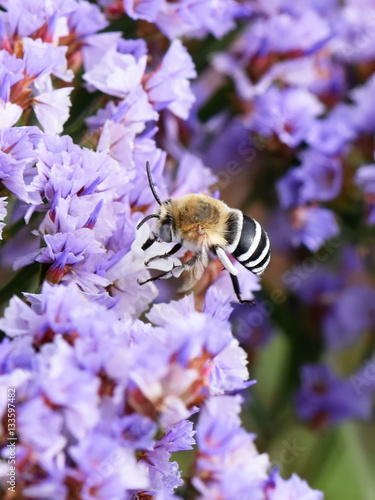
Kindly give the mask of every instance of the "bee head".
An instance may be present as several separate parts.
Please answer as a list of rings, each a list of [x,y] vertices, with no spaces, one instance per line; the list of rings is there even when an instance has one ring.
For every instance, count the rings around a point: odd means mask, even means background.
[[[166,200],[168,201],[163,202],[160,208],[160,216],[158,225],[159,227],[158,231],[160,239],[165,242],[171,242],[173,237],[173,220],[172,216],[169,211],[170,205],[170,200]]]

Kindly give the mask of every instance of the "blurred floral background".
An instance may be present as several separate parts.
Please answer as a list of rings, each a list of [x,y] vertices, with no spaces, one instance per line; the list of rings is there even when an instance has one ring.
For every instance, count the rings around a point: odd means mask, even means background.
[[[2,498],[60,500],[169,500],[173,499],[238,500],[369,500],[374,498],[375,292],[374,284],[375,200],[375,0],[175,0],[0,0],[0,205],[1,259],[0,427]],[[171,246],[162,242],[142,250],[152,225],[136,230],[138,222],[157,208],[145,175],[148,160],[160,199],[192,193],[212,194],[257,219],[268,232],[273,252],[270,266],[260,279],[236,263],[243,292],[256,306],[237,304],[228,274],[213,257],[199,283],[187,294],[179,294],[180,279],[138,284],[188,258],[184,249],[168,261],[155,259],[149,269],[143,263]]]

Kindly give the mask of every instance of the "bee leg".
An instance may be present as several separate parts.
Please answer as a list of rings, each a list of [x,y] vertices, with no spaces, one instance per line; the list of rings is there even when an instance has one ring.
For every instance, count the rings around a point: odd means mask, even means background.
[[[161,258],[165,259],[174,254],[181,249],[182,245],[181,243],[178,243],[174,245],[171,250],[170,250],[166,253],[161,255],[157,255],[152,257],[148,260],[145,263],[146,268],[147,267],[151,261],[155,260],[156,259],[161,259]]]
[[[145,251],[146,250],[150,247],[151,247],[154,242],[157,241],[157,238],[155,237],[151,238],[148,238],[144,244],[143,244],[141,248]]]
[[[171,277],[179,277],[183,271],[189,270],[189,268],[193,268],[200,257],[200,254],[194,256],[189,260],[181,265],[174,265],[171,270],[165,272],[155,277],[150,278],[142,282],[138,281],[139,285],[143,285],[149,282],[153,282],[162,279],[167,279]],[[177,245],[171,249],[173,250]]]
[[[236,269],[226,253],[221,247],[215,247],[214,250],[219,260],[223,265],[225,269],[229,272],[232,282],[235,293],[238,300],[241,304],[246,303],[250,303],[251,305],[255,305],[255,301],[251,300],[243,300],[241,297],[240,288],[237,276],[239,271]]]
[[[143,285],[149,282],[153,282],[158,280],[161,279],[167,279],[171,277],[178,277],[184,269],[184,265],[178,266],[174,265],[172,269],[161,274],[155,277],[152,277],[142,282],[138,281],[139,285]],[[179,272],[180,270],[179,275],[173,272],[177,269]]]
[[[138,281],[139,285],[143,285],[149,282],[153,282],[162,279],[167,279],[171,277],[179,277],[183,271],[188,271],[189,269],[194,267],[201,257],[201,252],[200,254],[195,255],[190,259],[186,262],[181,265],[174,265],[171,270],[165,272],[155,277],[150,278],[142,282]],[[177,244],[170,250],[174,250],[173,253],[177,252],[179,248],[176,249],[177,245],[181,244]]]
[[[233,288],[237,297],[238,301],[242,304],[244,303],[248,303],[252,306],[256,305],[254,300],[243,300],[241,297],[239,284],[237,276],[230,273],[231,281],[232,279]]]
[[[231,275],[236,276],[238,273],[237,269],[236,269],[226,253],[221,247],[215,247],[214,251],[219,260],[222,264],[224,267]]]

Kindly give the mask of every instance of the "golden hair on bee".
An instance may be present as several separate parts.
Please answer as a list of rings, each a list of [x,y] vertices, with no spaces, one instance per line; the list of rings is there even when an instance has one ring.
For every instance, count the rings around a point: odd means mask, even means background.
[[[226,246],[227,242],[226,235],[229,210],[225,203],[221,201],[202,194],[189,194],[182,197],[169,200],[161,205],[160,210],[160,218],[157,225],[163,226],[164,221],[172,220],[172,232],[174,236],[174,241],[183,241],[185,246],[191,250],[198,250],[203,247]]]

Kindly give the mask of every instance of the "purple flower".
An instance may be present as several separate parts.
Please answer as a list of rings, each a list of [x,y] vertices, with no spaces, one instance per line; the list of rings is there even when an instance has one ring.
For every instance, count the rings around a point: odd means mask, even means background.
[[[165,55],[160,65],[154,73],[147,79],[145,87],[150,101],[157,111],[165,108],[169,109],[172,113],[181,118],[187,119],[191,106],[195,100],[190,88],[188,79],[194,78],[196,74],[195,68],[190,55],[179,40],[174,40]]]
[[[216,317],[222,321],[228,320],[232,312],[233,308],[230,304],[230,297],[219,287],[214,285],[209,287],[205,295],[204,312],[212,317]]]
[[[71,220],[82,219],[81,228],[87,220],[88,211],[90,214],[101,198],[107,202],[112,201],[127,192],[126,185],[129,179],[126,172],[120,169],[118,164],[105,153],[91,151],[73,144],[72,140],[68,136],[56,137],[45,135],[37,150],[38,158],[38,176],[34,179],[33,188],[37,191],[44,193],[51,204],[57,206],[65,199],[69,200],[69,205],[75,205]],[[65,227],[72,229],[80,226],[75,221],[74,225],[67,224],[65,213],[56,228]],[[113,214],[115,207],[108,207],[106,202],[102,213],[108,210]],[[101,226],[99,231],[105,231],[106,237],[111,233],[104,229],[109,221]]]
[[[158,13],[166,1],[162,0],[123,0],[125,12],[128,16],[134,19],[143,19],[149,22],[154,22],[157,17]]]
[[[336,155],[345,152],[345,147],[349,141],[353,140],[356,135],[353,124],[353,111],[352,106],[342,104],[335,107],[325,119],[315,120],[312,124],[306,140],[315,149],[326,155]]]
[[[302,205],[308,202],[317,201],[328,201],[338,196],[341,188],[342,180],[342,167],[338,159],[326,156],[317,151],[309,149],[301,154],[301,166],[291,170],[277,183],[278,192],[281,204],[285,208],[290,208],[297,205]]]
[[[0,344],[0,372],[3,374],[10,373],[20,368],[25,371],[30,371],[34,368],[33,361],[34,350],[32,344],[33,339],[29,336],[21,336],[18,338],[10,339],[5,337]]]
[[[68,494],[68,490],[64,483],[65,478],[63,474],[60,470],[56,469],[52,471],[49,471],[49,477],[45,480],[36,480],[34,484],[26,485],[23,489],[23,493],[28,496],[41,499],[48,500],[49,498],[53,498],[57,500],[64,500]],[[30,469],[33,466],[32,462],[29,462]]]
[[[5,119],[4,123],[11,123],[15,117],[19,115],[20,107],[25,110],[33,106],[38,119],[44,128],[53,133],[61,133],[63,124],[67,119],[69,115],[68,109],[70,105],[69,95],[72,88],[53,89],[51,77],[53,75],[65,81],[71,81],[73,77],[73,72],[67,69],[67,61],[66,57],[67,47],[58,47],[50,43],[44,42],[40,39],[33,39],[25,37],[22,41],[22,58],[17,58],[12,55],[0,55],[0,75],[2,76],[1,101],[8,102],[9,99],[13,101],[13,106],[9,104],[1,106]]]
[[[17,368],[4,382],[16,386],[18,394],[22,396],[19,439],[30,465],[42,466],[48,475],[44,481],[31,484],[29,489],[41,498],[48,492],[59,492],[64,483],[69,489],[70,482],[64,478],[74,478],[87,493],[95,490],[99,498],[107,498],[108,493],[129,489],[169,491],[182,484],[177,463],[169,461],[171,453],[178,450],[190,449],[194,441],[192,423],[182,419],[196,410],[184,408],[183,400],[178,404],[179,394],[183,394],[194,381],[206,380],[210,365],[206,363],[205,352],[220,353],[230,337],[225,323],[191,311],[191,323],[198,323],[196,314],[201,318],[201,332],[191,340],[191,325],[181,330],[181,325],[168,323],[160,338],[154,329],[137,320],[131,327],[132,342],[128,331],[131,323],[118,324],[115,313],[86,300],[75,286],[44,286],[42,295],[28,295],[29,306],[15,297],[1,326],[8,334],[23,319],[27,342],[17,340],[11,345],[20,347],[12,353],[12,363],[25,367],[25,356],[33,350],[30,337],[32,333],[34,346],[39,345],[38,354],[34,353],[33,371],[16,380]],[[150,419],[137,413],[132,416],[123,415],[124,401],[141,411],[139,395],[132,394],[133,384],[137,385],[149,402],[153,401],[153,392],[158,386],[155,379],[161,376],[158,382],[167,396],[164,410],[159,402],[156,408],[164,413],[160,421],[165,430],[159,441],[152,440],[157,428]],[[64,455],[74,459],[75,466],[56,471],[54,467],[56,457]],[[106,399],[106,405],[100,404],[101,392],[109,382],[113,399]],[[132,450],[143,448],[142,460],[136,465]],[[208,320],[214,321],[211,339],[207,339]],[[152,383],[142,383],[142,376],[153,373]],[[78,445],[69,447],[69,435],[78,438]],[[120,481],[118,475],[124,469],[124,462],[129,471]],[[105,415],[108,423],[104,427],[99,419]],[[102,433],[112,432],[122,442]],[[47,427],[51,431],[44,436],[39,436]],[[176,361],[171,363],[171,353],[176,353]],[[196,397],[199,393],[196,386],[191,396]],[[35,454],[28,456],[29,449],[33,449]],[[146,468],[150,483],[145,481]],[[151,364],[154,368],[151,373],[147,369]],[[10,343],[5,342],[2,346],[4,350]],[[31,411],[34,418],[27,418]]]
[[[103,500],[110,498],[123,498],[125,493],[127,499],[130,495],[126,495],[126,490],[137,490],[141,491],[146,489],[149,483],[146,473],[146,470],[142,463],[136,461],[132,452],[124,447],[119,446],[115,440],[109,437],[94,432],[78,442],[78,444],[69,448],[69,454],[77,465],[79,471],[72,470],[72,477],[76,477],[78,481],[82,482],[82,494],[85,498],[94,500],[98,499]]]
[[[19,105],[8,102],[4,102],[0,95],[0,122],[4,128],[8,128],[13,126],[19,119],[22,114],[22,109]]]
[[[114,429],[120,443],[122,443],[129,448],[136,450],[152,450],[155,445],[155,437],[158,431],[158,424],[149,418],[138,413],[133,413],[129,415],[122,416],[118,418],[118,410],[115,415],[106,413],[106,421],[108,422],[110,417],[112,420]],[[105,432],[109,428],[103,425],[103,429]],[[115,412],[117,409],[115,406]]]
[[[210,316],[204,313],[195,311],[185,318],[185,322],[181,322],[172,317],[166,326],[165,331],[170,343],[170,349],[179,350],[177,360],[185,366],[189,363],[191,358],[198,357],[208,353],[211,357],[215,357],[225,350],[231,342],[232,339],[230,335],[229,323]],[[194,336],[190,334],[194,326]]]
[[[343,93],[345,83],[342,68],[331,59],[328,51],[321,51],[327,44],[332,29],[323,17],[310,10],[302,10],[294,16],[288,6],[288,12],[273,12],[271,17],[267,19],[262,15],[254,18],[252,23],[246,26],[227,51],[215,54],[213,58],[213,66],[218,72],[226,74],[233,79],[238,93],[243,99],[248,100],[267,91],[272,84],[309,90],[318,95],[329,92],[333,89],[336,94],[339,88]],[[284,55],[276,59],[276,55],[280,53]],[[288,31],[288,35],[284,36],[284,31]]]
[[[173,311],[173,317],[176,319],[181,319],[181,321],[187,316],[195,312],[194,299],[193,295],[190,294],[177,301],[172,301],[168,304],[164,303],[158,304],[153,305],[151,309],[147,314],[147,319],[155,325],[164,327],[170,322],[171,318],[171,311]]]
[[[68,16],[68,24],[70,31],[73,31],[76,36],[83,38],[105,28],[108,24],[103,14],[100,10],[98,6],[92,4],[87,1],[80,1],[76,6],[76,7]]]
[[[216,38],[220,38],[236,26],[235,21],[235,17],[242,11],[235,1],[231,0],[219,0],[215,2],[211,0],[185,0],[182,10],[182,15],[189,19],[194,19],[194,20],[200,28],[200,25],[210,33],[212,33]]]
[[[79,291],[76,285],[72,284],[65,286],[52,286],[45,282],[41,295],[27,294],[27,299],[31,307],[16,296],[12,298],[1,321],[1,329],[10,337],[31,336],[36,346],[51,342],[56,335],[61,335],[69,341],[73,337],[75,338],[86,331],[81,323],[86,324],[88,318],[95,322],[103,333],[103,323],[108,324],[114,321],[113,312],[105,310],[102,306],[89,302]]]
[[[117,51],[119,42],[121,36],[121,32],[105,32],[103,33],[97,33],[92,35],[84,36],[84,42],[82,48],[82,56],[84,68],[87,73],[90,70],[110,51]]]
[[[138,61],[142,57],[147,55],[148,49],[146,41],[140,38],[136,39],[129,39],[119,38],[118,43],[118,52],[126,54],[132,54]]]
[[[134,141],[136,133],[131,127],[110,120],[106,120],[102,128],[97,148],[98,152],[104,153],[111,157],[118,162],[118,164],[131,171],[131,169],[134,165],[133,155],[134,151]]]
[[[43,350],[42,348],[41,355],[46,364],[42,364],[40,376],[40,389],[51,405],[57,405],[61,409],[64,416],[64,421],[70,433],[78,439],[80,439],[91,429],[95,426],[99,419],[98,404],[98,399],[99,379],[88,372],[79,368],[74,359],[74,350],[64,341],[54,341],[55,348],[54,352],[48,352],[48,357],[43,355]]]
[[[45,86],[45,83],[42,78],[44,76],[53,75],[67,82],[71,81],[74,76],[72,71],[67,69],[67,61],[66,57],[67,47],[57,47],[49,43],[43,42],[39,39],[34,40],[30,38],[23,38],[23,48],[24,52],[23,57],[24,65],[24,70],[27,77],[36,78],[35,86],[44,85],[38,82],[42,80]]]
[[[0,375],[0,387],[1,391],[0,404],[0,416],[1,420],[0,425],[0,430],[3,434],[7,432],[4,425],[5,424],[4,420],[8,407],[8,403],[7,392],[9,387],[14,387],[18,395],[23,394],[25,386],[29,385],[29,380],[31,379],[31,375],[30,371],[21,368],[17,368],[8,373]],[[3,456],[7,450],[2,449],[1,454]]]
[[[148,469],[151,491],[166,491],[173,492],[173,490],[183,485],[184,483],[181,477],[181,472],[179,469],[179,463],[170,461],[171,454],[162,447],[156,447],[155,449],[144,453],[144,459],[146,464],[149,463],[151,464]]]
[[[230,336],[228,323],[204,313],[198,313],[193,309],[191,299],[185,299],[180,301],[153,307],[148,317],[163,328],[158,328],[158,334],[149,337],[147,343],[142,342],[136,347],[135,368],[130,375],[134,385],[131,400],[140,399],[139,391],[152,404],[156,411],[161,412],[160,418],[163,425],[172,425],[190,414],[188,410],[198,399],[208,396],[210,392],[214,394],[241,389],[249,385],[246,366],[247,362],[245,353]],[[143,367],[139,366],[137,359],[142,359]]]
[[[310,8],[301,12],[297,19],[293,16],[285,12],[272,16],[264,22],[263,32],[264,36],[262,47],[262,52],[279,53],[285,53],[293,51],[300,51],[304,54],[308,54],[315,51],[323,46],[331,36],[332,29],[326,19]]]
[[[322,492],[310,488],[306,482],[295,474],[294,474],[287,480],[282,478],[276,470],[271,476],[266,486],[265,491],[266,495],[265,500],[323,500],[324,497]]]
[[[4,50],[0,50],[0,68],[1,82],[0,86],[1,90],[1,94],[0,97],[2,101],[7,102],[10,97],[10,91],[13,86],[19,82],[24,79],[24,71],[25,63],[22,58],[18,58],[13,54],[8,53],[8,51]]]
[[[73,87],[67,87],[41,93],[34,97],[33,108],[38,120],[45,132],[51,135],[61,133],[63,130],[63,126],[69,117],[69,109],[71,105],[70,96]]]
[[[357,171],[355,175],[355,182],[358,187],[364,192],[365,196],[365,201],[368,207],[368,213],[367,220],[370,225],[375,224],[375,165],[366,165],[360,167]]]
[[[53,0],[47,4],[42,0],[14,0],[13,2],[5,2],[6,12],[1,12],[1,18],[7,28],[7,34],[9,39],[13,39],[16,35],[21,38],[31,36],[41,28],[45,24],[49,26],[53,23],[53,17],[62,18],[77,8],[76,2],[72,0],[62,1],[64,0]]]
[[[228,122],[228,117],[222,114],[213,127],[221,126],[225,127],[225,134],[219,134],[211,139],[210,144],[202,145],[205,140],[206,134],[202,133],[194,137],[192,144],[197,150],[202,151],[200,155],[203,159],[205,164],[210,166],[217,177],[220,187],[224,188],[229,187],[232,177],[240,176],[244,169],[241,163],[244,158],[249,166],[254,159],[256,153],[248,139],[248,133],[239,117],[235,117]],[[216,90],[210,87],[216,83],[219,75],[213,75],[207,78],[207,83],[200,81],[199,86],[195,83],[193,88],[198,100],[201,96],[205,98],[206,91],[209,95]],[[191,115],[194,115],[194,111],[199,109],[202,103],[196,102]],[[190,120],[197,126],[194,116],[190,116]],[[201,91],[202,86],[210,86]],[[207,124],[207,133],[210,128],[210,124]],[[214,81],[212,82],[212,76],[214,76]]]
[[[41,465],[47,470],[53,468],[53,463],[61,453],[67,444],[67,439],[63,432],[64,419],[62,414],[52,409],[49,403],[46,402],[42,394],[41,394],[20,405],[19,411],[17,417],[18,431],[23,444],[33,449],[33,461],[37,458]]]
[[[253,443],[254,436],[246,432],[240,425],[239,415],[241,399],[237,396],[218,396],[207,401],[201,411],[197,428],[197,445],[200,452],[195,463],[195,476],[193,480],[193,485],[200,493],[204,499],[235,498],[251,494],[251,498],[262,499],[262,486],[267,476],[267,469],[269,465],[268,456],[264,454],[259,455]]]
[[[249,374],[247,366],[248,364],[247,354],[239,344],[238,340],[233,339],[229,345],[221,352],[216,356],[210,380],[211,392],[214,394],[219,394],[237,392],[254,384],[256,381],[247,381]]]
[[[35,153],[33,141],[38,141],[41,134],[39,130],[35,127],[20,127],[18,128],[4,129],[0,131],[0,177],[1,181],[13,194],[24,202],[36,204],[41,202],[41,198],[39,193],[32,192],[31,183],[33,176],[37,174],[37,170],[33,168],[37,157]]]
[[[203,463],[211,457],[220,454],[220,450],[230,453],[248,442],[252,443],[254,436],[246,433],[241,427],[241,422],[239,416],[242,399],[238,396],[218,396],[208,401],[205,405],[200,414],[199,423],[197,430],[197,443],[202,454],[202,459]],[[214,463],[209,467],[216,467]]]
[[[331,350],[341,349],[351,345],[355,342],[369,329],[375,324],[375,290],[369,286],[361,285],[356,285],[348,288],[339,294],[324,318],[323,325],[323,331],[327,348]]]
[[[174,40],[185,34],[190,34],[190,36],[197,36],[197,31],[199,35],[200,23],[184,9],[183,1],[180,5],[175,5],[168,2],[163,2],[162,7],[158,13],[155,23],[165,36],[172,40]]]
[[[293,168],[277,182],[277,187],[278,195],[280,202],[281,206],[286,209],[302,204],[304,201],[302,197],[303,190],[305,182],[304,173],[302,168]]]
[[[233,334],[241,343],[250,354],[251,359],[251,352],[257,352],[257,350],[263,348],[273,338],[274,330],[270,316],[270,312],[268,308],[264,306],[262,302],[258,302],[255,307],[249,308],[243,308],[241,304],[235,304],[233,312],[230,317]]]
[[[34,198],[45,198],[47,202],[48,212],[39,228],[39,235],[43,237],[47,246],[40,250],[22,258],[17,262],[18,268],[36,260],[53,263],[48,276],[53,282],[72,279],[81,285],[87,292],[94,293],[111,283],[105,277],[104,255],[107,251],[106,244],[117,228],[114,220],[129,212],[128,203],[123,201],[123,197],[130,189],[127,172],[121,169],[116,161],[103,152],[96,153],[76,146],[68,137],[54,137],[44,135],[39,143],[30,145],[31,153],[37,161],[37,167],[29,170],[35,172],[30,181],[27,188]],[[130,249],[130,240],[126,248]],[[134,235],[134,224],[132,230]]]
[[[87,309],[84,313],[86,319],[91,312],[91,320],[86,320],[87,326],[80,326],[80,331],[74,340],[74,345],[75,355],[80,365],[93,374],[101,376],[105,374],[103,384],[102,391],[105,387],[106,378],[110,381],[109,386],[117,384],[122,386],[128,382],[130,372],[132,365],[132,356],[129,348],[130,342],[128,331],[123,331],[115,321],[116,315],[107,313],[114,313],[113,307],[110,311],[102,308],[97,308]]]
[[[10,99],[11,89],[16,83],[23,79],[23,61],[10,54],[5,50],[0,50],[0,115],[2,128],[11,127],[18,119],[22,113],[22,108],[17,104],[9,102]]]
[[[190,415],[192,405],[201,398],[207,396],[212,371],[216,367],[220,370],[220,359],[216,365],[216,358],[230,343],[229,329],[227,324],[194,311],[183,323],[177,318],[172,319],[158,335],[149,338],[147,345],[141,343],[134,352],[136,369],[130,375],[134,386],[131,399],[135,403],[139,390],[160,415],[160,420],[164,426],[173,425]],[[222,385],[227,381],[223,375],[219,379]],[[142,367],[138,362],[142,359]],[[239,362],[237,357],[234,363]],[[222,373],[226,374],[225,367]]]
[[[202,37],[208,32],[212,33],[215,37],[220,38],[231,29],[235,27],[235,17],[241,13],[241,8],[232,0],[227,1],[221,0],[216,1],[208,0],[182,0],[181,4],[176,5],[165,2],[159,12],[155,22],[161,31],[172,40],[183,35],[193,37]]]
[[[195,442],[194,436],[195,434],[195,430],[193,430],[193,423],[187,420],[183,420],[172,427],[167,428],[163,436],[156,445],[156,447],[159,446],[165,449],[171,453],[179,451],[188,450],[192,449]]]
[[[96,89],[113,96],[123,98],[135,87],[140,84],[142,78],[146,67],[147,60],[147,56],[142,56],[138,59],[131,54],[127,53],[121,53],[114,50],[109,50],[102,59],[86,72],[83,76],[86,82]]]
[[[296,209],[293,215],[292,228],[292,243],[296,246],[303,244],[312,251],[316,251],[330,238],[336,236],[339,232],[339,228],[334,215],[330,210],[317,206],[309,206],[305,207],[301,206]]]
[[[298,288],[299,295],[303,302],[304,302],[310,306],[317,304],[324,306],[328,304],[336,298],[337,294],[343,286],[343,277],[335,274],[332,271],[328,266],[319,266],[316,270],[311,272],[308,275],[302,274],[303,286],[300,286],[302,282],[300,277],[295,276],[293,280],[293,273],[297,268],[295,267],[291,269],[289,273],[284,273],[283,278],[284,283],[292,290],[296,290]]]
[[[131,90],[127,96],[116,104],[114,102],[110,101],[105,108],[98,111],[97,115],[94,116],[87,119],[87,123],[93,128],[97,128],[104,125],[107,120],[111,120],[117,123],[121,123],[126,129],[130,128],[133,132],[138,134],[144,131],[146,122],[151,121],[156,121],[158,118],[158,113],[154,111],[148,99],[148,96],[140,84]]]
[[[99,242],[95,240],[93,232],[87,228],[77,229],[76,233],[57,233],[53,235],[45,235],[44,239],[46,243],[46,248],[42,250],[36,260],[45,263],[50,263],[59,260],[63,261],[64,266],[67,265],[69,266],[77,263],[83,261],[84,257],[86,253],[104,253],[105,249],[101,247]]]
[[[301,373],[301,387],[295,398],[296,411],[299,418],[310,423],[314,428],[320,428],[336,424],[349,418],[369,419],[372,409],[372,399],[367,392],[358,393],[352,381],[339,378],[327,366],[321,365],[309,365],[303,367]]]
[[[374,57],[375,53],[373,43],[373,26],[372,24],[375,13],[374,7],[372,3],[366,2],[358,4],[355,2],[346,2],[340,11],[335,21],[334,26],[336,33],[335,43],[333,45],[333,54],[345,63],[350,63],[371,61]]]
[[[13,338],[18,336],[29,335],[33,336],[37,334],[42,326],[43,322],[34,311],[32,311],[28,305],[18,297],[14,296],[10,301],[9,305],[5,310],[4,317],[0,319],[0,327],[8,336]]]
[[[280,90],[275,87],[271,87],[263,94],[255,98],[254,103],[254,111],[246,118],[246,122],[249,128],[266,137],[271,137],[273,133],[278,137],[280,141],[291,147],[296,147],[304,140],[315,118],[324,111],[324,107],[318,99],[311,93],[303,89],[297,88],[292,88]]]
[[[182,157],[179,165],[174,189],[173,193],[173,197],[180,197],[186,194],[191,193],[207,192],[209,187],[213,185],[217,181],[217,177],[207,168],[199,158],[188,152],[186,152]]]

